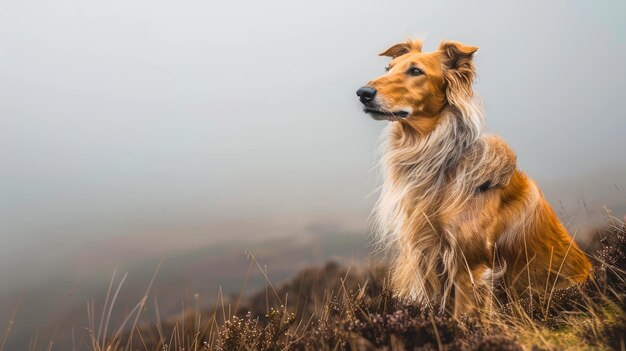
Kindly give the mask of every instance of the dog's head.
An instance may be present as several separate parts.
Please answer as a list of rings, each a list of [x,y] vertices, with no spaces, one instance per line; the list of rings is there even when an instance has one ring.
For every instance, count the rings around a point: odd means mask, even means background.
[[[436,51],[427,53],[421,51],[422,45],[421,41],[409,41],[404,43],[396,44],[379,55],[393,58],[386,68],[386,73],[357,90],[357,94],[364,106],[364,111],[379,120],[404,120],[417,122],[437,117],[443,108],[447,105],[456,106],[471,98],[472,94],[472,85],[475,75],[472,56],[479,48],[451,41],[442,41]]]

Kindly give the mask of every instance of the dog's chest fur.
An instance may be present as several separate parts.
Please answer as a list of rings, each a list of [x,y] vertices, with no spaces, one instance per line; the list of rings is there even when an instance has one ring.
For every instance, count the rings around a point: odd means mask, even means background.
[[[397,252],[392,275],[398,295],[420,301],[442,298],[444,302],[452,287],[454,277],[465,261],[489,257],[489,239],[473,237],[472,233],[478,233],[481,227],[489,224],[489,218],[481,218],[481,210],[489,204],[490,188],[505,185],[515,170],[515,157],[502,140],[496,137],[482,135],[482,130],[472,130],[471,125],[450,113],[433,132],[424,137],[414,134],[404,126],[398,124],[390,126],[387,148],[383,160],[383,171],[385,179],[375,213],[381,242],[388,244]],[[472,248],[466,256],[459,247]]]

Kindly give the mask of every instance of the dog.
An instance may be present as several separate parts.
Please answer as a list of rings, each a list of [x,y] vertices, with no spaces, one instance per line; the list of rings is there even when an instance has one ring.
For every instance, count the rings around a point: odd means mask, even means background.
[[[478,48],[453,41],[442,41],[436,51],[424,53],[421,41],[411,40],[391,46],[379,55],[392,58],[384,74],[358,89],[357,93],[366,113],[375,119],[390,121],[385,131],[382,160],[383,186],[373,214],[378,241],[393,252],[390,276],[392,290],[399,298],[440,308],[458,317],[465,313],[481,311],[491,301],[490,293],[496,279],[503,285],[510,296],[525,297],[547,296],[553,289],[565,287],[585,280],[590,274],[591,264],[560,222],[535,182],[517,167],[516,156],[503,139],[485,132],[483,104],[472,88],[476,74],[473,57]]]

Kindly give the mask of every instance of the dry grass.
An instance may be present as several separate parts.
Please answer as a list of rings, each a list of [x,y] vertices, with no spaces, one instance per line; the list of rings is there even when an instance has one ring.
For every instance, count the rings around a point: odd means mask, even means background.
[[[545,299],[508,301],[500,290],[493,310],[479,317],[465,317],[457,321],[445,313],[437,313],[437,307],[422,307],[400,301],[393,297],[386,285],[386,266],[347,267],[331,262],[322,267],[305,269],[291,280],[279,286],[273,286],[265,268],[251,255],[248,273],[257,268],[267,277],[267,288],[243,299],[247,279],[242,280],[241,295],[228,297],[221,294],[211,310],[201,310],[197,300],[183,305],[184,312],[179,316],[168,320],[161,320],[157,301],[148,301],[149,289],[120,325],[111,326],[109,320],[117,295],[125,280],[125,276],[118,281],[114,275],[109,287],[105,304],[96,310],[93,303],[88,304],[89,323],[88,338],[74,342],[74,350],[108,351],[121,350],[154,350],[169,351],[192,350],[513,350],[611,349],[625,350],[626,320],[626,227],[620,222],[608,232],[595,258],[596,264],[591,279],[571,288],[551,291]]]
[[[331,262],[324,267],[307,269],[288,282],[275,288],[268,279],[267,288],[245,299],[220,297],[214,309],[203,312],[193,308],[170,322],[161,322],[135,329],[134,350],[365,350],[376,349],[399,350],[499,350],[624,349],[626,326],[626,304],[624,298],[626,287],[626,230],[621,223],[608,232],[595,259],[596,263],[592,278],[582,284],[566,289],[553,291],[543,300],[500,301],[491,313],[475,318],[466,317],[461,320],[455,320],[445,313],[434,313],[438,310],[405,303],[394,298],[386,286],[386,270],[384,266],[347,268]],[[250,256],[251,269],[259,269],[264,272],[264,268]],[[116,341],[112,350],[119,349],[123,343]]]

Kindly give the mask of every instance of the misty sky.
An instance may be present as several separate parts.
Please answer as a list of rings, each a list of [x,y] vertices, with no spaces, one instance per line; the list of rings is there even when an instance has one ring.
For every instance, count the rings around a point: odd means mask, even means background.
[[[425,37],[425,50],[433,50],[441,39],[453,39],[481,47],[476,56],[479,73],[477,89],[485,101],[490,129],[504,137],[516,151],[522,168],[541,183],[552,198],[578,196],[580,189],[594,189],[584,196],[594,202],[626,198],[626,114],[623,107],[626,76],[626,3],[622,1],[519,1],[515,2],[469,1],[182,1],[22,1],[0,3],[0,223],[2,232],[1,263],[29,256],[31,246],[42,247],[53,241],[127,235],[165,228],[181,231],[223,219],[361,213],[366,217],[373,199],[368,197],[378,184],[374,150],[377,137],[385,122],[375,122],[362,113],[354,90],[383,72],[387,61],[376,54],[407,37]]]

